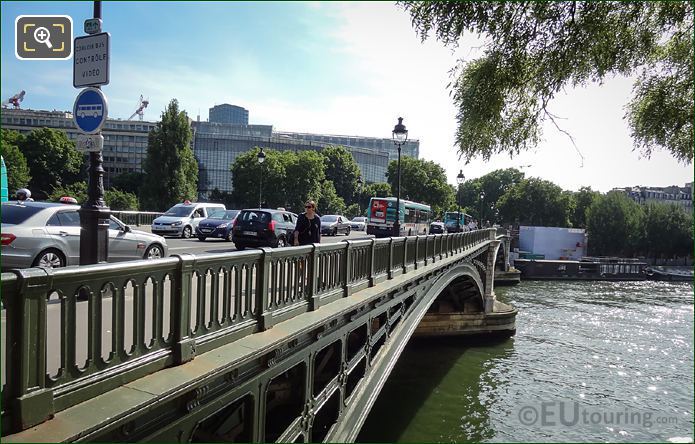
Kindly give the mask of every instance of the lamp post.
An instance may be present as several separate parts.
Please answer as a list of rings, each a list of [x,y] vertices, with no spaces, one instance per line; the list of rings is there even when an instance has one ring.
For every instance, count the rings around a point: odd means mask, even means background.
[[[80,254],[79,261],[80,265],[94,264],[108,261],[108,230],[111,212],[104,200],[104,192],[103,177],[104,173],[102,152],[89,152],[89,181],[87,193],[87,200],[78,211],[80,219]],[[101,1],[93,1],[93,17],[101,20]]]
[[[398,150],[397,171],[397,191],[396,214],[396,218],[393,229],[396,237],[400,235],[400,203],[401,183],[400,179],[401,169],[401,147],[407,140],[408,132],[405,126],[402,124],[403,118],[399,116],[398,121],[392,132],[392,136],[395,144]]]
[[[259,208],[262,208],[262,188],[263,176],[262,171],[260,175],[259,188]],[[257,156],[258,163],[262,166],[265,160],[266,156],[267,155],[263,152],[263,148],[261,148],[260,151]]]
[[[479,228],[483,228],[483,218],[484,204],[485,192],[481,191],[479,196],[480,200],[480,207],[481,209],[479,219]]]
[[[361,216],[361,200],[363,192],[363,185],[364,183],[361,177],[362,176],[358,177],[357,182],[359,190],[358,201],[358,215]]]
[[[457,202],[458,206],[457,223],[457,232],[461,231],[460,221],[461,211],[461,200],[460,202],[461,187],[465,179],[464,175],[461,169],[459,173],[457,176],[457,182],[458,186],[457,191]]]

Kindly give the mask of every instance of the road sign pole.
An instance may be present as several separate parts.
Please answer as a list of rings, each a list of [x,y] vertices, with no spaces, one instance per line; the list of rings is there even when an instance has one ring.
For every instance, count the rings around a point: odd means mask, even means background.
[[[94,264],[108,261],[108,230],[111,211],[104,201],[103,168],[103,158],[102,151],[95,152],[91,151],[89,155],[89,175],[88,198],[79,210],[81,227],[80,234],[80,265]],[[101,1],[94,1],[94,19],[101,19]],[[96,135],[101,135],[101,131],[97,131]]]

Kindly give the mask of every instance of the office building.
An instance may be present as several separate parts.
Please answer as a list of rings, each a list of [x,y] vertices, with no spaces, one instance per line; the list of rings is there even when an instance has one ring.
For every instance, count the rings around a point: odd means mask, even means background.
[[[214,123],[241,125],[248,125],[249,121],[249,111],[242,107],[229,104],[220,104],[222,105],[217,105],[209,109],[209,122]]]
[[[397,159],[397,148],[392,138],[382,138],[354,136],[319,134],[288,132],[283,131],[275,133],[281,137],[285,137],[297,140],[303,140],[322,143],[328,145],[337,145],[369,149],[388,153],[391,160]],[[408,140],[401,146],[401,155],[415,158],[419,158],[419,140]],[[382,182],[385,181],[385,177],[378,181]]]
[[[104,185],[109,188],[112,178],[122,173],[129,172],[142,172],[142,166],[147,153],[149,131],[156,126],[156,122],[136,121],[130,121],[107,119],[103,126],[104,146],[103,152],[104,164]],[[18,109],[2,109],[1,118],[1,125],[3,129],[15,130],[21,133],[26,134],[36,129],[45,127],[64,131],[70,140],[75,141],[80,131],[75,127],[71,111],[53,111]]]

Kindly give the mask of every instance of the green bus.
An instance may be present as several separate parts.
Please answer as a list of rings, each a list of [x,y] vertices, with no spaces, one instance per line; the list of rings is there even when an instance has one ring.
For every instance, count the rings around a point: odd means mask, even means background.
[[[446,212],[444,216],[444,223],[448,232],[451,233],[457,232],[468,231],[467,226],[472,217],[464,212]]]
[[[6,166],[3,159],[0,155],[1,172],[0,179],[0,202],[7,202],[9,199],[9,194],[7,176],[7,171]]]
[[[372,197],[368,208],[367,225],[367,234],[375,235],[375,237],[385,237],[394,236],[393,226],[396,219],[396,197]],[[401,199],[399,215],[400,229],[399,235],[404,236],[408,235],[427,234],[432,213],[431,207],[427,205],[406,200]]]

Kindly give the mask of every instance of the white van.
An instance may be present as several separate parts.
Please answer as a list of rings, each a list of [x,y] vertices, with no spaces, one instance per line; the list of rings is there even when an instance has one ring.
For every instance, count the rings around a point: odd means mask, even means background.
[[[187,201],[183,203],[174,205],[161,216],[155,219],[152,224],[152,233],[164,236],[179,236],[183,238],[190,238],[195,233],[195,229],[200,221],[219,211],[226,211],[225,204],[207,203],[195,203]]]

